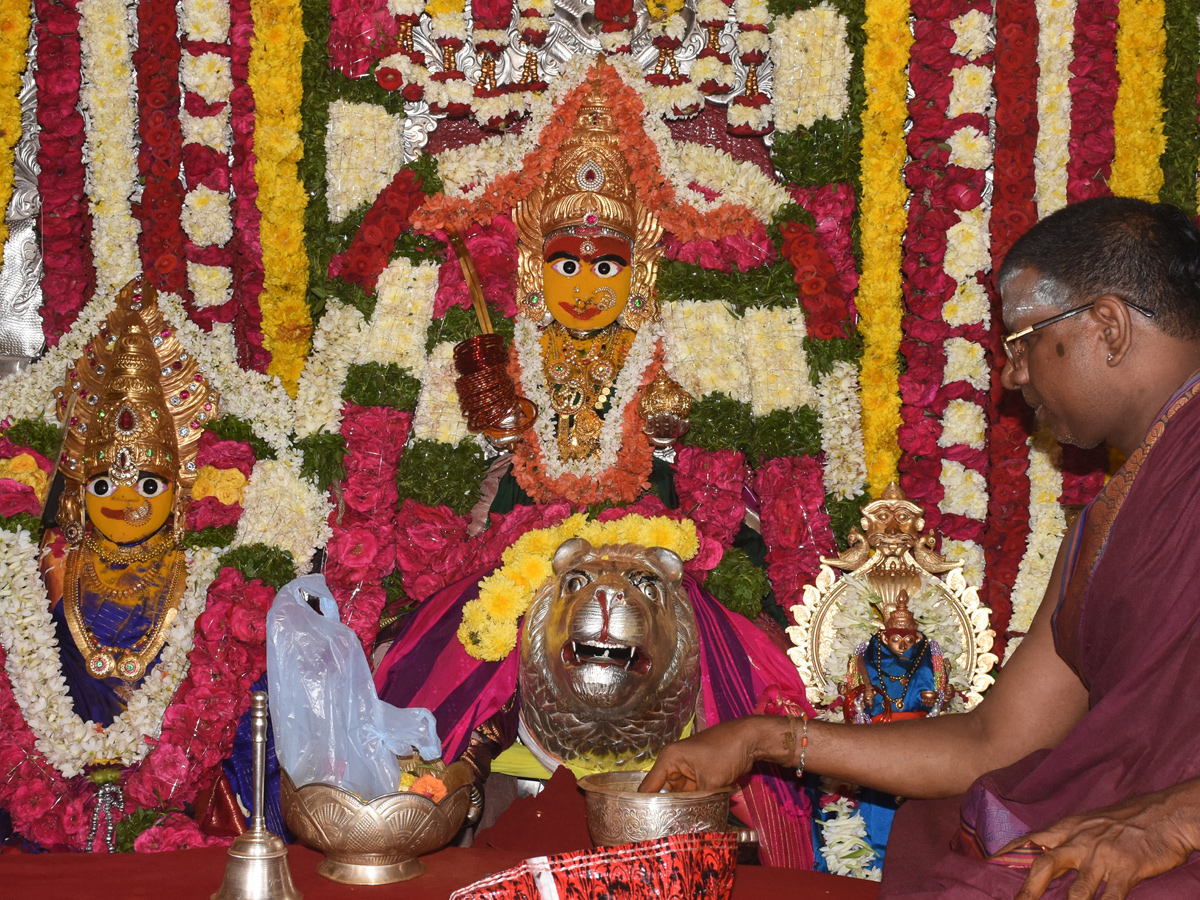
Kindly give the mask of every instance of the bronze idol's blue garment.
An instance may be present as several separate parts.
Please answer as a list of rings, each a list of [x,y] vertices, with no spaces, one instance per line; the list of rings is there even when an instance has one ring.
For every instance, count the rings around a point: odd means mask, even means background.
[[[873,717],[881,714],[885,711],[883,693],[888,694],[894,712],[929,712],[930,707],[921,701],[921,691],[936,691],[932,659],[934,644],[927,638],[923,638],[911,648],[905,658],[898,657],[887,648],[877,633],[869,641],[863,658],[869,677],[878,690],[866,712]],[[909,678],[909,668],[914,669],[906,687],[903,680]]]
[[[125,649],[132,647],[152,628],[169,600],[172,553],[153,560],[125,565],[117,563],[107,564],[110,570],[121,571],[118,589],[134,586],[140,580],[146,587],[131,597],[100,595],[86,586],[86,579],[80,578],[80,619],[100,644]],[[84,720],[107,726],[126,709],[126,703],[115,690],[125,682],[116,677],[97,679],[88,674],[85,660],[70,634],[61,597],[54,598],[53,614],[63,671],[75,711]],[[161,652],[147,666],[146,674],[152,671]]]

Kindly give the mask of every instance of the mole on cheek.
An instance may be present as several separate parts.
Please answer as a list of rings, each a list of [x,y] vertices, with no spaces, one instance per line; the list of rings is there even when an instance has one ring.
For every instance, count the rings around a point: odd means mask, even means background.
[[[1058,356],[1063,358],[1065,355],[1065,349],[1063,343],[1059,342],[1056,347],[1056,351]]]

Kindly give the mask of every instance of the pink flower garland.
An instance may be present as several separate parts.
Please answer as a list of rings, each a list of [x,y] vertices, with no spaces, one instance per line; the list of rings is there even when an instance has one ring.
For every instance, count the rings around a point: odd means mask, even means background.
[[[815,457],[780,457],[766,461],[753,475],[753,489],[759,498],[762,535],[767,545],[767,571],[779,604],[791,618],[791,606],[802,604],[802,587],[815,580],[820,565],[819,556],[835,552],[835,543],[829,516],[823,507],[825,497],[822,466]]]
[[[394,533],[398,496],[395,479],[399,461],[411,427],[412,415],[389,407],[365,407],[347,405],[343,411],[341,432],[346,441],[346,478],[342,484],[338,508],[332,515],[333,534],[328,546],[324,575],[342,613],[343,621],[355,631],[369,655],[378,630],[380,614],[386,602],[386,594],[380,582],[395,569],[395,542]]]
[[[724,547],[731,546],[744,519],[746,506],[742,491],[748,475],[748,469],[743,452],[730,450],[708,451],[695,447],[685,446],[679,448],[674,468],[676,493],[679,499],[679,509],[683,515],[693,520],[698,530]]]
[[[95,280],[90,241],[92,225],[84,183],[85,169],[82,158],[84,142],[84,121],[79,109],[82,59],[79,32],[78,0],[36,0],[38,46],[35,73],[39,135],[38,161],[39,165],[38,190],[41,199],[40,234],[44,273],[42,283],[43,304],[40,310],[48,346],[54,347],[94,292]]]
[[[803,188],[791,186],[789,190],[796,202],[816,219],[815,230],[822,247],[832,260],[838,274],[843,296],[848,298],[849,312],[852,319],[858,319],[852,298],[856,295],[859,279],[856,260],[853,250],[853,219],[855,208],[855,199],[853,189],[849,184],[832,184],[814,188]]]
[[[360,78],[366,74],[373,62],[390,55],[399,49],[397,17],[389,11],[387,0],[333,0],[330,4],[330,29],[328,47],[330,66],[350,78]]]

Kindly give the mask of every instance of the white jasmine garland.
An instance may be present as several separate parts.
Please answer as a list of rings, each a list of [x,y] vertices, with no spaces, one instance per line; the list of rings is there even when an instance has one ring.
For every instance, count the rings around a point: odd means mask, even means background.
[[[516,323],[514,341],[521,370],[517,392],[533,401],[541,411],[532,428],[541,446],[546,477],[553,480],[568,473],[580,476],[596,477],[615,466],[617,453],[620,449],[626,408],[637,394],[646,372],[653,361],[660,330],[652,323],[645,324],[637,333],[612,388],[612,396],[615,401],[603,418],[599,439],[599,450],[593,457],[567,462],[560,457],[557,436],[557,421],[542,366],[542,350],[539,328],[522,318]]]
[[[748,403],[752,401],[750,376],[734,315],[723,301],[677,301],[662,304],[662,328],[666,367],[671,376],[696,399],[718,391],[736,400]]]
[[[792,201],[783,187],[754,164],[735,160],[725,151],[692,142],[676,142],[668,137],[658,144],[664,172],[668,175],[678,196],[684,196],[698,209],[710,209],[722,203],[740,204],[748,207],[767,222],[780,208]],[[692,182],[719,190],[721,194],[717,201],[706,201],[700,193],[687,186]]]
[[[365,326],[362,314],[348,305],[332,299],[313,336],[312,352],[297,384],[295,434],[301,438],[320,432],[335,434],[339,431],[343,404],[341,397],[349,367],[357,361],[361,345],[361,336]]]
[[[727,85],[734,85],[736,76],[732,64],[724,63],[719,57],[713,56],[695,59],[691,69],[690,76],[693,82],[698,85],[710,80],[718,84]],[[723,8],[724,4],[718,0],[717,1]]]
[[[777,108],[776,127],[782,132],[791,132],[799,127],[810,128],[819,118],[842,119],[849,107],[848,86],[853,56],[847,41],[847,20],[828,1],[809,9],[776,19],[771,37],[771,55],[774,66],[774,103]]]
[[[181,81],[186,90],[197,93],[208,103],[228,101],[233,89],[233,82],[230,58],[215,53],[209,52],[194,56],[189,53],[182,54],[180,69]]]
[[[858,495],[864,488],[867,474],[864,442],[861,425],[861,409],[858,368],[848,361],[836,361],[829,372],[820,377],[815,393],[816,405],[820,421],[822,446],[826,456],[823,478],[827,494],[844,500]]]
[[[943,384],[950,384],[956,381],[965,381],[978,390],[989,390],[991,376],[984,349],[980,344],[953,336],[945,341],[946,365],[943,374]]]
[[[455,385],[457,374],[453,360],[454,342],[446,341],[435,345],[425,362],[421,376],[422,388],[414,414],[411,433],[413,440],[431,440],[456,446],[463,440],[471,437],[459,405]],[[543,408],[539,406],[539,418],[544,415]]]
[[[376,307],[370,325],[366,326],[357,361],[397,365],[419,374],[425,363],[425,333],[430,322],[438,284],[438,266],[428,263],[415,265],[402,257],[390,263],[379,277],[376,286]]]
[[[727,118],[730,125],[736,128],[743,127],[759,131],[766,129],[770,123],[773,112],[772,105],[768,103],[760,107],[748,106],[732,103],[728,106]]]
[[[986,519],[987,507],[986,480],[983,474],[956,461],[943,459],[941,473],[939,479],[944,489],[944,496],[939,506],[943,513],[960,515],[980,521]]]
[[[430,34],[434,40],[450,38],[466,41],[466,26],[463,12],[445,12],[431,17],[430,22]]]
[[[771,17],[767,3],[762,0],[735,0],[733,7],[733,14],[740,25],[768,25],[771,21]]]
[[[502,47],[506,46],[508,33],[507,30],[475,28],[472,37],[474,42],[478,44],[491,41],[498,44]]]
[[[188,285],[192,292],[194,304],[201,308],[220,306],[232,298],[232,272],[228,267],[206,265],[191,261],[187,261]]]
[[[939,446],[945,448],[960,444],[976,449],[983,449],[986,435],[986,413],[979,404],[963,399],[950,400],[942,417],[943,430],[937,441]]]
[[[27,529],[0,530],[0,640],[7,656],[5,666],[17,702],[36,739],[36,747],[65,778],[77,776],[89,765],[112,759],[125,767],[142,759],[151,748],[144,738],[157,739],[166,708],[188,671],[187,653],[191,649],[194,621],[204,611],[208,587],[216,575],[216,554],[206,547],[184,552],[189,572],[176,619],[168,630],[160,661],[134,692],[125,711],[106,728],[82,720],[74,711],[62,669],[48,596],[38,570],[39,549]]]
[[[982,586],[984,578],[986,560],[984,550],[977,542],[970,540],[943,539],[941,552],[944,557],[952,561],[963,561],[963,575],[968,584],[978,589]]]
[[[973,209],[960,212],[959,221],[947,230],[947,247],[943,264],[945,273],[960,283],[974,278],[977,272],[991,270],[991,260],[989,237],[990,209],[983,203]]]
[[[677,119],[691,117],[704,102],[704,96],[694,82],[686,81],[676,85],[663,86],[646,83],[640,89],[644,100],[649,107],[662,110],[667,119]]]
[[[360,204],[373,200],[392,180],[403,164],[403,120],[378,105],[337,100],[330,104],[328,125],[325,138],[327,158],[326,176],[330,221],[340,222]]]
[[[994,22],[990,16],[979,10],[972,10],[952,20],[950,25],[957,38],[950,52],[963,56],[972,62],[988,52],[994,47]]]
[[[1043,217],[1065,206],[1067,199],[1067,171],[1068,145],[1071,126],[1071,96],[1068,86],[1073,55],[1074,24],[1077,6],[1076,0],[1036,0],[1035,4],[1038,20],[1038,63],[1040,68],[1037,87],[1038,129],[1034,155],[1035,200],[1038,206],[1038,214]]]
[[[230,123],[230,107],[227,105],[214,115],[192,116],[184,109],[180,111],[180,124],[184,143],[194,143],[209,147],[223,153],[229,153],[232,143],[232,135]]]
[[[948,140],[950,150],[949,163],[967,168],[988,169],[993,163],[993,148],[991,138],[972,126],[966,126],[955,131]]]
[[[181,224],[184,231],[192,242],[201,247],[216,245],[223,246],[233,237],[232,212],[228,195],[200,185],[186,194],[181,212]]]
[[[731,11],[722,0],[698,0],[696,7],[696,18],[700,21],[724,22],[731,17]]]
[[[476,97],[472,94],[471,98],[467,101],[471,104],[474,117],[479,123],[484,124],[493,119],[503,119],[514,113],[522,114],[528,110],[529,106],[528,91],[501,94],[493,97]]]
[[[319,490],[314,480],[301,476],[302,457],[299,452],[291,450],[274,460],[259,460],[255,464],[245,488],[243,513],[238,522],[232,547],[254,544],[264,544],[281,548],[291,553],[296,566],[296,575],[311,572],[312,557],[317,547],[324,546],[333,534],[327,520],[333,507],[326,493]]]
[[[630,43],[631,37],[631,33],[627,30],[609,33],[603,32],[599,35],[599,40],[604,53],[609,56],[617,53],[621,48],[626,46]]]
[[[882,873],[875,852],[866,838],[867,834],[866,824],[857,802],[850,797],[840,796],[834,800],[821,804],[827,819],[817,821],[823,835],[820,850],[829,872],[838,875],[879,882]]]
[[[230,22],[230,12],[227,0],[184,0],[180,4],[180,30],[189,40],[222,43],[227,42]]]
[[[118,290],[140,271],[137,243],[140,226],[132,213],[131,200],[139,191],[136,158],[138,139],[136,128],[135,75],[132,63],[133,36],[136,32],[135,13],[121,0],[84,0],[79,5],[83,79],[79,103],[86,120],[84,158],[88,161],[85,180],[92,218],[92,244],[97,294]]]
[[[735,39],[738,52],[742,54],[753,53],[760,53],[767,54],[770,50],[770,35],[760,31],[739,31]]]
[[[447,81],[431,80],[427,83],[425,90],[425,98],[429,103],[438,105],[459,104],[469,105],[475,103],[474,92],[474,85],[466,79],[452,79]]]
[[[992,101],[992,72],[990,68],[978,65],[970,64],[957,69],[952,72],[953,83],[946,116],[952,119],[960,115],[971,113],[985,115]]]
[[[990,304],[985,288],[975,279],[971,279],[957,285],[953,296],[944,304],[942,311],[943,320],[953,326],[976,324],[982,324],[986,327],[990,327]]]
[[[388,0],[388,7],[389,11],[396,15],[413,16],[420,15],[424,9],[424,0]]]
[[[1065,515],[1059,500],[1063,487],[1061,464],[1061,448],[1047,429],[1042,428],[1029,438],[1030,513],[1026,552],[1022,558],[1011,592],[1012,612],[1009,629],[1015,632],[1027,632],[1042,601],[1066,526]]]
[[[748,365],[752,414],[761,416],[780,409],[795,409],[812,404],[815,399],[804,344],[806,330],[803,310],[798,306],[780,308],[751,308],[746,310],[740,322],[741,339]]]

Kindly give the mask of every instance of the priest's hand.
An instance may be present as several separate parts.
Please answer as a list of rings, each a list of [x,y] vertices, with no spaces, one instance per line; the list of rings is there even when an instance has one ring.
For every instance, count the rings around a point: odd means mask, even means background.
[[[640,786],[641,792],[705,790],[716,789],[728,786],[747,773],[758,758],[759,735],[755,726],[758,717],[724,721],[687,739],[667,745],[660,751],[655,764]]]
[[[1068,896],[1092,899],[1102,882],[1106,886],[1100,900],[1123,900],[1134,885],[1184,864],[1195,849],[1200,849],[1200,780],[1182,783],[1174,788],[1141,796],[1079,816],[1069,817],[1046,829],[1018,839],[999,852],[1007,852],[1026,842],[1047,848],[1034,862],[1015,900],[1039,900],[1052,881],[1073,870],[1078,873]]]

